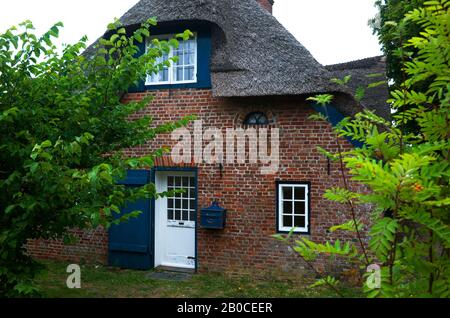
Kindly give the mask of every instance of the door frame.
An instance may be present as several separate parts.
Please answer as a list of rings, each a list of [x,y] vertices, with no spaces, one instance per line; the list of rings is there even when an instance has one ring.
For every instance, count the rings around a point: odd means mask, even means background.
[[[194,235],[195,235],[194,241],[195,249],[195,273],[199,272],[198,271],[198,217],[199,213],[198,208],[198,167],[154,167],[151,171],[151,182],[156,186],[156,176],[157,172],[189,172],[194,173],[195,195],[195,208],[196,212],[194,221],[195,221]],[[152,257],[153,265],[155,268],[156,252],[156,242],[155,219],[156,213],[155,209],[156,205],[156,201],[154,197],[151,201],[150,213],[151,215],[151,227],[153,244],[152,245]]]

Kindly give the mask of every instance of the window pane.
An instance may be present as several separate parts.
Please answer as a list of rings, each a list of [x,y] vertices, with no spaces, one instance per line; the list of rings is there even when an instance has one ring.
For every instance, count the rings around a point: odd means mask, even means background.
[[[168,80],[169,74],[169,70],[166,68],[160,72],[159,75],[159,82],[167,82]]]
[[[150,75],[149,78],[150,82],[155,83],[159,82],[160,73],[156,73],[155,75],[154,73]]]
[[[192,178],[189,178],[190,182],[190,187],[195,187],[195,182],[194,178],[190,177]]]
[[[182,51],[176,50],[173,52],[173,56],[176,57],[178,57],[178,61],[176,61],[172,64],[176,66],[180,65],[183,65],[183,60]]]
[[[168,220],[173,220],[174,216],[174,211],[172,210],[168,210]]]
[[[301,215],[305,214],[305,202],[295,202],[294,209],[294,214],[303,214]]]
[[[170,187],[174,185],[174,177],[168,177],[168,186]]]
[[[189,197],[192,198],[190,199],[195,198],[195,189],[194,188],[190,188],[189,193]]]
[[[187,177],[183,177],[182,183],[183,187],[188,187],[189,185],[189,178]]]
[[[188,51],[184,52],[184,65],[193,65],[194,63],[194,51]]]
[[[181,199],[175,199],[175,208],[180,209],[181,207]]]
[[[175,67],[174,70],[174,81],[181,81],[185,80],[183,78],[183,67]]]
[[[175,213],[175,220],[181,220],[181,210],[176,210]]]
[[[174,200],[169,198],[168,201],[168,209],[173,209],[174,207]]]
[[[298,200],[305,200],[305,190],[307,190],[303,187],[295,187],[295,199]]]
[[[189,221],[189,212],[187,211],[183,211],[182,216],[183,216],[182,219],[184,221]]]
[[[182,204],[182,206],[183,204],[182,209],[189,209],[189,200],[187,199],[183,199]]]
[[[292,227],[292,216],[283,216],[283,227]]]
[[[295,216],[294,219],[294,227],[304,228],[306,223],[305,221],[305,217],[303,216]]]
[[[178,75],[178,69],[176,66],[173,70],[173,80],[176,81],[180,81],[180,79]]]
[[[167,82],[168,82],[169,78],[169,69],[165,66],[164,69],[156,73],[149,74],[147,80],[152,83]],[[160,64],[168,60],[169,57],[168,54],[164,54],[163,56],[156,59],[156,64]]]
[[[193,66],[191,67],[186,67],[185,69],[184,80],[188,81],[192,81],[194,78],[194,68]]]
[[[181,186],[181,177],[175,177],[175,183],[176,187],[180,188]]]
[[[293,193],[292,191],[292,187],[284,187],[282,188],[283,194],[283,199],[291,200],[293,197],[292,198]]]
[[[195,49],[195,41],[193,40],[187,40],[189,41],[185,41],[185,49],[191,51]]]
[[[188,220],[192,221],[195,221],[195,212],[194,211],[190,211],[190,219]]]
[[[244,125],[268,125],[269,123],[268,117],[263,113],[259,112],[253,112],[249,114],[244,121]]]
[[[292,201],[283,201],[283,213],[286,214],[291,214],[293,213],[292,208],[293,208]]]

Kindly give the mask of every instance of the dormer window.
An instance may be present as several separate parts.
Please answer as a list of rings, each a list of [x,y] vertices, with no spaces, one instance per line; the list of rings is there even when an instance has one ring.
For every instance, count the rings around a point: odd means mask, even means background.
[[[176,84],[197,83],[197,38],[195,37],[185,41],[179,41],[179,48],[172,48],[168,54],[165,54],[157,60],[158,64],[168,60],[173,57],[178,57],[178,61],[171,63],[170,67],[166,67],[157,73],[150,74],[147,76],[146,85],[171,85]],[[160,40],[168,40],[174,36],[168,35],[166,36],[151,37],[146,46],[151,45],[151,41],[156,38]]]

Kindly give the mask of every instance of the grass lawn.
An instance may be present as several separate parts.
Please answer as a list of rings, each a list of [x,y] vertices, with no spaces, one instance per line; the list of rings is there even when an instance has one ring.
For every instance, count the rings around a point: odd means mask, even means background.
[[[70,290],[66,286],[66,280],[69,274],[65,273],[68,264],[59,262],[45,261],[43,263],[47,266],[47,270],[43,272],[36,278],[36,282],[44,297],[53,298],[101,298],[105,297],[118,298],[214,298],[233,298],[237,297],[250,298],[284,298],[293,297],[297,298],[314,297],[336,297],[332,291],[311,289],[289,281],[265,281],[257,280],[249,276],[238,278],[230,278],[220,274],[197,274],[184,281],[163,280],[149,277],[150,272],[126,270],[114,268],[90,265],[83,265],[81,269],[81,289]],[[347,297],[357,297],[361,294],[357,290],[345,287],[344,292]]]

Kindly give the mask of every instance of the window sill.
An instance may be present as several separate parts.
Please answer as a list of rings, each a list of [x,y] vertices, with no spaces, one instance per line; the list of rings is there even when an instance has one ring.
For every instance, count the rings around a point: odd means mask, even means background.
[[[150,87],[167,86],[174,86],[181,85],[192,84],[196,84],[199,82],[195,81],[187,81],[185,82],[181,82],[171,83],[167,82],[163,83],[144,83],[145,87]]]
[[[310,236],[311,234],[309,230],[304,230],[300,231],[297,231],[293,232],[293,235],[301,235]],[[277,232],[279,234],[289,234],[290,232],[290,230],[279,229]]]

